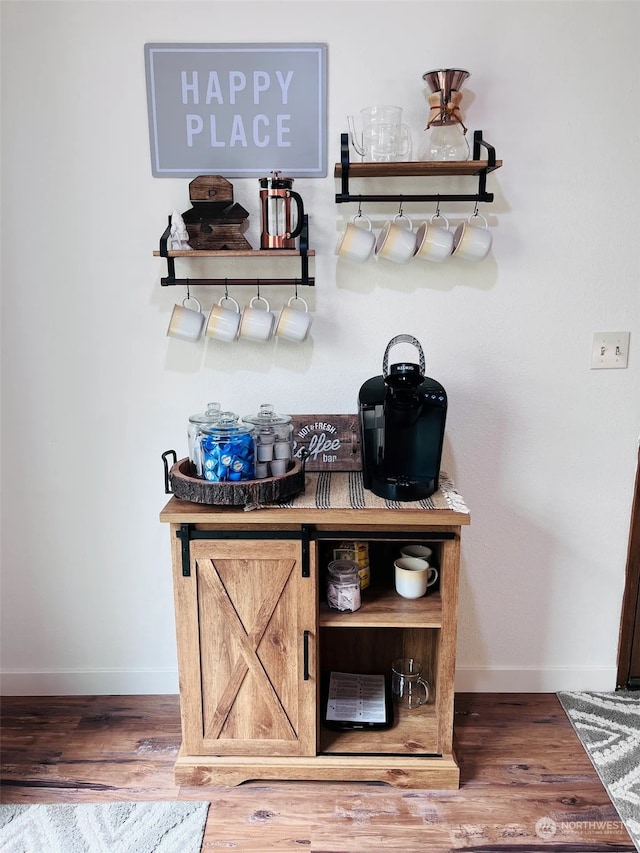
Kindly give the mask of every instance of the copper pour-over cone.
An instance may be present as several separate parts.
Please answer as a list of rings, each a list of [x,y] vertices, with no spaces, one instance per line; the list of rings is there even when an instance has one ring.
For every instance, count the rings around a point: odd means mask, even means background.
[[[432,92],[443,92],[444,96],[444,102],[447,103],[450,99],[451,92],[460,90],[470,75],[470,72],[460,69],[438,69],[427,72],[422,75],[424,79],[430,87]]]

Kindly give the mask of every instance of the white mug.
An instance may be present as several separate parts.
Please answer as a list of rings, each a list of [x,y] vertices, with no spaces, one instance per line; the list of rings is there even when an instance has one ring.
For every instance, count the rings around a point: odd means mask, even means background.
[[[467,221],[459,224],[455,230],[453,242],[453,256],[470,261],[481,261],[487,256],[492,244],[492,235],[488,228],[488,224],[486,218],[480,214],[474,212]],[[484,223],[483,227],[472,223],[474,219],[480,219]]]
[[[239,332],[239,338],[245,340],[249,340],[257,342],[267,342],[272,336],[275,323],[275,318],[271,310],[268,302],[263,296],[255,296],[250,301],[249,305],[244,308],[241,316]],[[265,310],[253,307],[257,301],[262,301],[266,306]]]
[[[416,244],[415,257],[431,262],[442,263],[450,258],[453,247],[454,235],[449,229],[449,222],[445,216],[435,213],[428,222],[423,222],[419,227],[416,234]],[[439,227],[434,224],[437,219],[444,219],[445,227]]]
[[[275,330],[275,335],[280,338],[295,342],[302,342],[307,338],[312,322],[312,316],[309,311],[307,302],[301,297],[297,296],[292,296],[285,306],[281,309]],[[299,310],[291,306],[295,302],[299,302],[304,306],[304,310]]]
[[[183,300],[182,305],[175,305],[172,314],[167,331],[167,336],[190,342],[195,342],[199,340],[205,320],[205,316],[201,312],[201,306],[198,300],[193,297],[189,296]],[[189,308],[185,305],[190,301],[197,305],[197,310]]]
[[[408,544],[401,547],[400,551],[401,557],[416,557],[424,560],[428,562],[433,554],[432,549],[427,546],[420,544]]]
[[[205,331],[205,335],[219,340],[228,342],[235,341],[238,334],[241,316],[239,304],[232,297],[225,295],[220,300],[210,311]],[[227,308],[222,305],[226,301],[232,302],[236,309]]]
[[[342,259],[356,263],[364,263],[370,258],[376,243],[376,237],[372,229],[371,220],[360,212],[354,216],[341,235],[338,241],[335,252]],[[358,224],[358,220],[366,221],[366,226],[362,227]]]
[[[438,571],[429,565],[427,561],[416,557],[401,557],[394,562],[395,576],[395,587],[398,594],[406,598],[412,599],[422,597],[426,592],[428,587],[434,585],[438,578]]]
[[[413,226],[410,218],[403,213],[398,213],[393,220],[386,222],[376,241],[375,251],[376,257],[380,257],[396,263],[405,263],[413,256],[416,244],[416,236],[412,230]],[[398,224],[399,219],[405,219],[408,223],[408,229]]]

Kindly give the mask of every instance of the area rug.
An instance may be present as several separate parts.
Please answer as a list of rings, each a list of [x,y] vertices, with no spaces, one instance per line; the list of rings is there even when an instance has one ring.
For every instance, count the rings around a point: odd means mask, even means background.
[[[640,852],[640,691],[619,691],[611,693],[587,692],[561,692],[557,695],[580,740],[591,760],[636,847]]]
[[[200,853],[209,806],[208,802],[167,801],[163,802],[119,802],[99,804],[0,805],[0,850],[4,853]]]

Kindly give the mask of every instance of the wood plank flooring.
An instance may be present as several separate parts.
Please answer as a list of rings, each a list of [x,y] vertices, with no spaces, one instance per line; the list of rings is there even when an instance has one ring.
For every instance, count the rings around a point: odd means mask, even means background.
[[[300,851],[315,853],[367,853],[379,850],[415,853],[467,850],[489,853],[540,851],[544,853],[631,853],[635,848],[554,694],[461,694],[456,697],[455,746],[462,773],[459,791],[402,790],[376,783],[250,782],[235,788],[177,788],[172,771],[181,738],[178,696],[7,697],[2,700],[2,803],[37,803],[183,799],[211,801],[202,851],[227,850],[257,853]],[[536,822],[551,817],[553,824],[536,833]]]

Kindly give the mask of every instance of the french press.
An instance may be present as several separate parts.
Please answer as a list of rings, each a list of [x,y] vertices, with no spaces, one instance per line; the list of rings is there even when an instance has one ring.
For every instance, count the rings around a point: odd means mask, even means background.
[[[261,249],[296,249],[295,238],[300,235],[303,224],[304,211],[302,198],[298,193],[292,190],[293,179],[282,177],[279,171],[275,170],[271,172],[269,177],[260,178],[261,220],[262,229],[261,236]],[[295,229],[293,226],[291,198],[295,201],[297,209]]]

